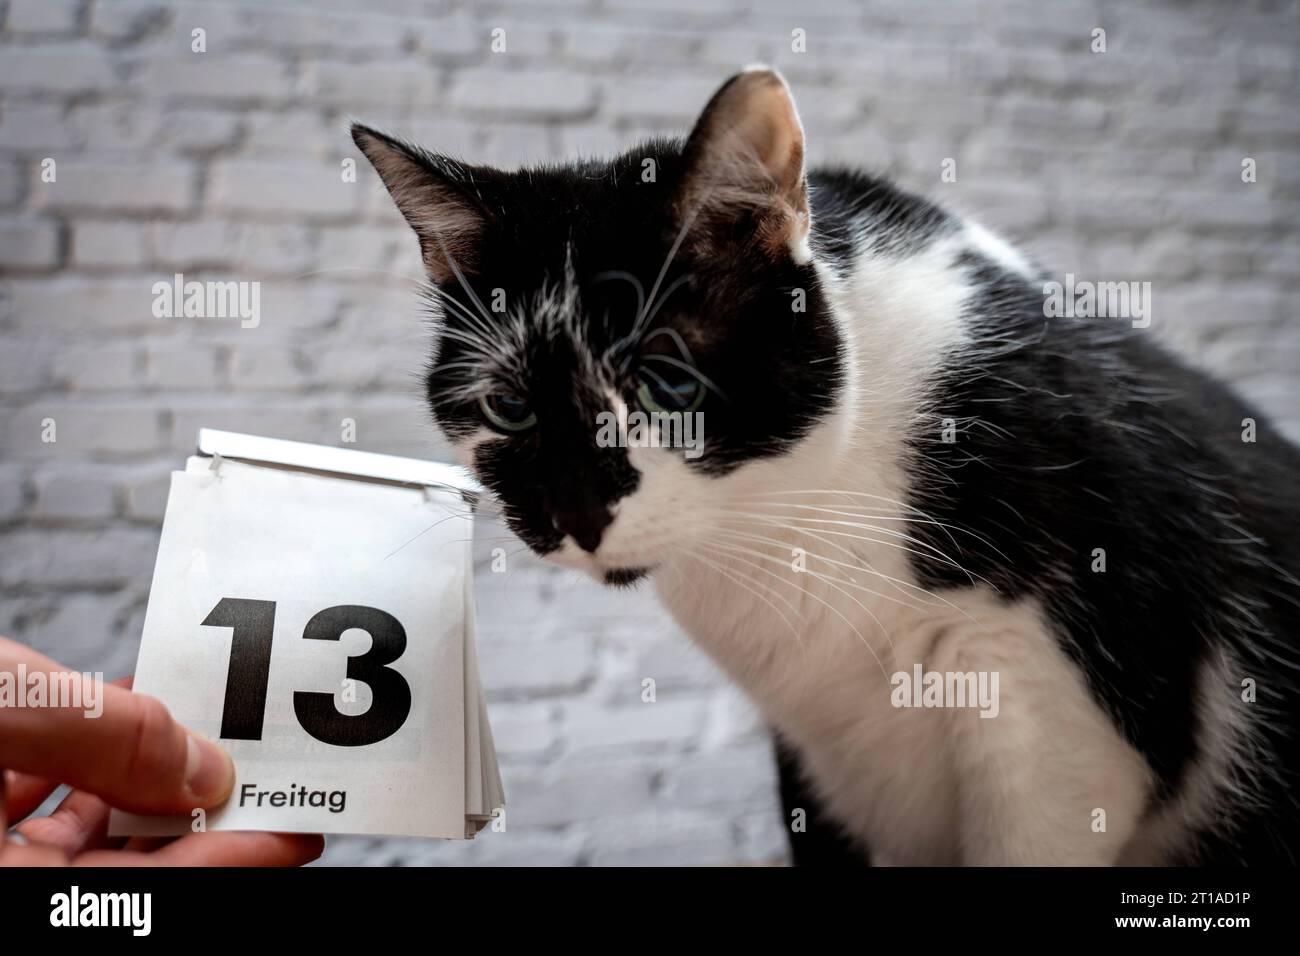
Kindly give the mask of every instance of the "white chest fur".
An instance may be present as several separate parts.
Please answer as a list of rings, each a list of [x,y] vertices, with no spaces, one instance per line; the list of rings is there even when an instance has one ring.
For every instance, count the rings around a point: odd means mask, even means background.
[[[927,386],[950,351],[966,342],[961,308],[969,292],[951,264],[962,249],[977,248],[1014,269],[1028,268],[999,240],[972,226],[913,258],[864,263],[849,276],[825,275],[825,286],[837,305],[848,354],[844,402],[792,455],[742,468],[713,493],[724,521],[662,566],[655,581],[663,601],[685,630],[745,688],[768,719],[799,751],[812,782],[834,816],[875,853],[899,863],[1103,863],[1116,861],[1135,834],[1151,786],[1147,766],[1091,699],[1080,671],[1068,660],[1034,602],[1004,603],[982,586],[934,594],[917,587],[907,558],[920,546],[907,533],[908,460],[902,437],[916,427]],[[912,674],[918,664],[925,673],[997,678],[997,716],[967,706],[897,707],[891,679],[898,672]],[[807,572],[792,573],[802,548]]]
[[[681,624],[749,693],[770,722],[798,749],[812,783],[834,817],[880,857],[895,863],[1106,863],[1116,861],[1134,833],[1150,788],[1145,765],[1091,700],[1078,673],[1045,630],[1033,604],[1003,605],[979,588],[948,592],[910,608],[885,600],[863,601],[877,622],[844,593],[817,579],[804,579],[800,594],[786,589],[793,605],[805,612],[792,629],[768,605],[739,585],[741,581],[758,591],[755,568],[714,555],[714,567],[686,564],[659,576],[661,597]],[[941,706],[899,706],[890,677],[899,671],[911,675],[918,663],[926,673],[996,675],[996,712],[941,697]],[[771,602],[791,617],[772,580]]]

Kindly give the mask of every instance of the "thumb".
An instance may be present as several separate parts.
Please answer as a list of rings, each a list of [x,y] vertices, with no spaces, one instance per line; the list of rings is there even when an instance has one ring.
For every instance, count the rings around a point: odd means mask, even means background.
[[[0,764],[18,771],[53,778],[102,797],[109,804],[131,812],[153,814],[188,813],[198,807],[213,807],[227,799],[234,785],[234,766],[228,754],[214,743],[191,733],[174,720],[160,700],[70,673],[64,679],[82,682],[82,700],[102,699],[102,707],[47,707],[7,708],[0,712]],[[0,664],[12,664],[20,656],[29,674],[38,669],[62,674],[62,668],[30,650],[0,638]]]

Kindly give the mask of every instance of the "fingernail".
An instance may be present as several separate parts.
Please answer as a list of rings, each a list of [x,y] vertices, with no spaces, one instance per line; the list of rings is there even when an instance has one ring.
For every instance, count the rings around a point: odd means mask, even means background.
[[[229,795],[234,783],[234,772],[233,763],[226,752],[211,742],[190,733],[187,745],[186,786],[193,798],[203,805],[219,802]]]

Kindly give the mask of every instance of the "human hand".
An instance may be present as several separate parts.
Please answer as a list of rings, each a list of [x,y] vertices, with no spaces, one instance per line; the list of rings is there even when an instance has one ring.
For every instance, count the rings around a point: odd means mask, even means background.
[[[45,673],[81,685],[83,703],[96,702],[97,717],[81,706],[0,706],[0,769],[0,802],[0,866],[75,865],[296,866],[315,860],[323,850],[322,836],[230,831],[188,834],[179,838],[109,838],[106,833],[110,806],[140,814],[191,814],[194,809],[217,807],[229,797],[234,783],[234,766],[226,751],[175,723],[163,703],[118,684],[98,684],[88,676],[73,673],[23,645],[0,637],[0,675]],[[27,819],[9,832],[9,821],[24,820],[63,782],[74,788],[50,816]]]

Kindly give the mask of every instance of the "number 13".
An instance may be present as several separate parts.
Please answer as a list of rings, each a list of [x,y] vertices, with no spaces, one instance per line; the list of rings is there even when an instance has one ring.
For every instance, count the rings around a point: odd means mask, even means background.
[[[354,628],[368,632],[373,644],[364,655],[348,657],[346,678],[366,683],[372,691],[372,704],[364,715],[346,715],[337,710],[332,693],[294,691],[294,711],[301,726],[315,739],[337,746],[362,746],[380,742],[401,728],[411,709],[411,690],[403,675],[387,666],[402,656],[406,646],[406,632],[397,618],[379,609],[357,605],[340,605],[324,609],[313,616],[304,628],[303,639],[338,641],[344,631]],[[223,597],[201,623],[206,626],[233,628],[220,738],[262,740],[276,603],[269,601]]]

